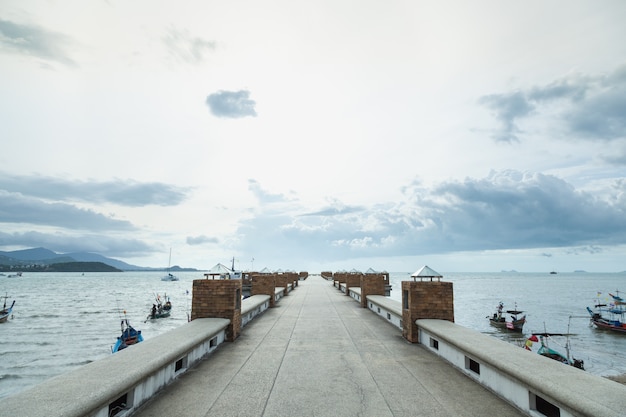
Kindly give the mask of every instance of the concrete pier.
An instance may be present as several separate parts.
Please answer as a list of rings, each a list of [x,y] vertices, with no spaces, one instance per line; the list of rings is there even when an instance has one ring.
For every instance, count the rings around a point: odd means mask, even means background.
[[[398,329],[335,289],[331,283],[317,276],[312,276],[294,291],[245,327],[237,339],[222,345],[208,358],[186,372],[133,414],[137,416],[290,416],[435,416],[519,416],[526,415],[483,387],[419,344],[412,344],[403,338]]]

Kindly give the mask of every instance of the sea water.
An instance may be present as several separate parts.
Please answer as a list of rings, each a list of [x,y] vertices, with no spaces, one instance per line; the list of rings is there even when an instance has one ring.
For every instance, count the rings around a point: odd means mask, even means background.
[[[111,355],[111,348],[120,332],[120,320],[125,317],[147,340],[187,323],[191,308],[192,281],[204,278],[201,272],[178,272],[179,281],[163,282],[161,272],[125,272],[117,273],[26,273],[20,278],[0,277],[0,295],[9,294],[8,304],[16,299],[12,320],[0,324],[0,398],[13,394],[82,365]],[[601,301],[607,301],[609,292],[613,293],[626,285],[626,274],[603,274],[581,273],[564,274],[490,273],[443,273],[443,280],[452,282],[454,290],[455,320],[458,324],[520,346],[533,331],[567,333],[569,325],[571,351],[575,358],[584,360],[587,372],[604,376],[626,373],[626,335],[598,330],[589,325],[589,317],[585,307],[592,307],[599,291]],[[487,317],[493,314],[500,300],[509,309],[523,309],[528,319],[522,335],[511,333],[490,326]],[[157,297],[164,301],[165,296],[169,297],[173,305],[171,317],[155,320],[146,320]],[[402,281],[411,279],[409,273],[391,273],[390,280],[393,288],[389,297],[400,302]],[[549,346],[563,352],[558,343],[565,344],[565,340],[554,339]]]

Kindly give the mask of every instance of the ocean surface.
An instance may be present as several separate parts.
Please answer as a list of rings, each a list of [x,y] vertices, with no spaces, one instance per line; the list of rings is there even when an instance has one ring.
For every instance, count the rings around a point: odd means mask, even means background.
[[[120,319],[125,317],[148,339],[185,324],[191,308],[192,280],[204,278],[201,272],[178,273],[179,281],[163,282],[159,272],[125,272],[113,273],[26,273],[20,278],[0,277],[0,295],[8,294],[10,302],[16,300],[12,319],[0,325],[0,398],[14,394],[52,377],[111,354],[111,348],[120,332]],[[626,287],[626,274],[564,273],[553,275],[546,273],[507,273],[443,273],[443,280],[454,282],[455,323],[520,346],[533,331],[567,333],[569,326],[571,353],[575,358],[584,360],[586,372],[602,376],[626,374],[626,335],[597,330],[590,325],[586,306],[593,306],[600,291],[602,301],[608,301],[608,295]],[[526,312],[527,320],[523,335],[508,333],[490,326],[487,317],[493,314],[500,300],[507,309],[517,308]],[[166,294],[173,304],[172,315],[168,318],[151,321],[146,319],[157,295],[163,298]],[[390,298],[401,301],[401,280],[411,280],[410,273],[390,273],[392,288]],[[565,338],[550,340],[550,347],[564,352]]]

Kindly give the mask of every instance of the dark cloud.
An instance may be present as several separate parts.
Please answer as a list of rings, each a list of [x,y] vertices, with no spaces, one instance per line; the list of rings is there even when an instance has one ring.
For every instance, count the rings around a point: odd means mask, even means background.
[[[519,122],[523,119],[531,120],[533,116],[545,113],[553,114],[551,121],[564,124],[565,136],[585,140],[614,140],[626,137],[626,64],[608,75],[592,76],[577,74],[560,79],[543,86],[534,86],[526,90],[488,95],[479,98],[478,103],[491,111],[501,127],[492,134],[494,140],[508,142],[519,141],[521,132]]]
[[[181,31],[174,28],[171,28],[164,37],[163,41],[172,55],[185,62],[193,64],[198,64],[203,62],[206,54],[214,51],[216,47],[215,41],[208,41],[201,38],[190,35],[188,31],[185,30]]]
[[[257,115],[255,109],[256,101],[249,99],[250,92],[246,90],[232,91],[224,91],[222,90],[207,96],[206,103],[212,114],[218,117],[229,118],[240,118],[248,116],[256,117]]]
[[[139,240],[125,237],[117,237],[108,233],[84,234],[50,233],[46,233],[34,231],[20,233],[8,233],[0,232],[0,246],[45,247],[57,253],[84,252],[92,252],[111,257],[139,257],[152,254],[157,248],[151,246]]]
[[[506,171],[493,173],[486,178],[444,182],[429,188],[416,182],[404,188],[405,200],[366,207],[356,210],[344,210],[340,204],[311,212],[302,206],[301,212],[269,210],[257,212],[254,217],[241,222],[238,232],[244,250],[258,258],[275,258],[276,253],[296,259],[304,253],[319,253],[320,262],[371,256],[404,256],[472,251],[611,245],[626,243],[626,205],[621,197],[626,187],[617,183],[606,200],[576,189],[564,180],[548,175]]]
[[[21,194],[54,201],[65,200],[81,201],[93,203],[112,203],[118,205],[136,207],[148,205],[171,206],[177,205],[184,201],[189,189],[162,183],[141,183],[129,180],[101,181],[90,181],[68,180],[51,177],[35,175],[26,176],[14,175],[0,172],[0,189]]]
[[[198,236],[190,236],[186,238],[186,243],[189,245],[201,245],[207,243],[219,243],[218,239],[214,237],[210,237],[202,235]]]
[[[78,230],[106,231],[113,230],[135,230],[134,226],[128,221],[114,219],[88,209],[79,208],[73,205],[61,202],[45,202],[38,199],[23,196],[17,193],[10,193],[0,190],[0,222],[34,225],[41,225]]]
[[[50,31],[37,26],[20,24],[5,20],[0,20],[0,49],[10,52],[32,56],[49,61],[57,62],[70,67],[76,67],[77,65],[69,56],[65,50],[72,42],[70,38],[62,34]]]
[[[483,105],[491,110],[496,118],[501,124],[502,128],[492,136],[496,141],[510,142],[515,142],[519,141],[517,135],[520,131],[515,122],[519,118],[524,117],[531,113],[534,107],[522,92],[516,92],[504,94],[496,94],[484,96],[479,99],[479,104]]]

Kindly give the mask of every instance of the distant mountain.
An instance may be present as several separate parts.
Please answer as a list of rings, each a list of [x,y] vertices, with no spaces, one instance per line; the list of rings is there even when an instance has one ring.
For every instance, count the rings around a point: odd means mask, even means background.
[[[58,254],[45,248],[39,247],[39,248],[11,251],[0,251],[0,264],[9,265],[42,264],[46,265],[70,262],[100,262],[120,270],[132,271],[133,270],[140,270],[165,269],[163,268],[147,268],[129,264],[122,261],[102,256],[94,253],[86,252],[78,252],[62,254]]]

